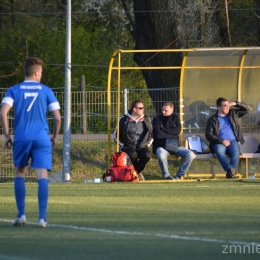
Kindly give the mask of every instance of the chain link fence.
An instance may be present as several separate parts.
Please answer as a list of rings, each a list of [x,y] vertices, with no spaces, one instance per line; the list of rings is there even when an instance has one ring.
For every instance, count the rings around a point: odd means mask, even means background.
[[[108,137],[107,130],[107,93],[106,89],[92,91],[76,91],[71,93],[71,174],[74,178],[78,177],[93,176],[91,175],[100,176],[107,168],[107,153],[108,155],[107,144]],[[169,97],[178,97],[179,88],[168,88],[166,89],[154,89],[150,90],[144,89],[123,89],[120,94],[120,98],[121,114],[126,113],[133,100],[141,100],[145,106],[145,114],[152,118],[160,112],[160,108],[165,101],[172,101],[177,109],[179,105],[178,101],[169,100]],[[13,173],[12,150],[8,150],[4,149],[4,139],[2,125],[0,129],[2,135],[0,139],[1,143],[0,154],[0,179],[9,178],[13,178]],[[53,151],[53,168],[52,173],[62,171],[63,141],[63,124],[59,136],[59,141],[57,146]],[[111,90],[111,125],[116,128],[117,90]],[[64,106],[64,92],[55,92],[61,106],[61,113],[63,116]],[[9,115],[9,127],[14,135],[13,127],[14,114],[12,109]],[[35,172],[30,166],[26,178],[35,178]],[[49,112],[47,115],[51,134],[53,123],[52,116]],[[0,92],[0,98],[3,99],[5,92]],[[117,149],[113,143],[111,153]],[[156,100],[152,100],[151,97],[156,97]]]

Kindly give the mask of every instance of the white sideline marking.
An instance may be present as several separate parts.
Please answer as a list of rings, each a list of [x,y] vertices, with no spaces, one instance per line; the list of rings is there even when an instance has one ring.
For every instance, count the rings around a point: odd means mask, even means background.
[[[87,231],[91,231],[105,233],[115,234],[119,235],[140,236],[147,236],[151,237],[151,236],[164,238],[177,239],[181,240],[198,241],[208,242],[217,243],[226,243],[238,245],[240,244],[243,245],[249,245],[260,246],[260,243],[241,241],[226,240],[216,239],[211,239],[199,237],[193,237],[177,235],[157,234],[146,233],[138,232],[130,232],[126,231],[110,230],[106,229],[90,228],[74,226],[64,225],[53,224],[49,224],[50,227],[54,227],[70,229]],[[38,223],[32,222],[26,222],[26,224],[37,225],[38,225]],[[1,222],[13,222],[10,220],[0,219]]]

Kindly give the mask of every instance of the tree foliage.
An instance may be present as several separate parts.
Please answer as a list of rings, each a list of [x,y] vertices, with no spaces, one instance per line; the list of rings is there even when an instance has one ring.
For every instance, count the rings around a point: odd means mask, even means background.
[[[86,75],[86,84],[94,86],[106,86],[108,66],[111,55],[117,49],[152,49],[175,48],[212,47],[237,46],[259,46],[260,38],[259,22],[260,12],[260,2],[256,0],[173,0],[169,1],[147,0],[73,0],[72,5],[72,85],[78,85],[80,75]],[[44,69],[43,82],[52,87],[64,87],[64,71],[66,30],[66,0],[0,0],[0,88],[7,88],[23,79],[22,64],[25,58],[29,56],[40,56],[46,64]],[[146,83],[145,85],[140,72],[124,71],[123,87],[144,87],[153,88],[176,87],[179,82],[179,72],[159,71],[142,71]],[[145,53],[123,58],[125,63],[131,65],[135,62],[139,65],[154,66],[180,65],[183,57],[179,54],[160,54],[151,58],[151,54]],[[172,101],[176,98],[168,96]]]
[[[29,56],[37,56],[43,59],[45,65],[42,82],[52,87],[64,87],[64,73],[66,30],[66,1],[56,0],[43,1],[21,0],[0,0],[0,43],[2,48],[0,50],[0,83],[1,87],[7,88],[12,85],[23,80],[22,64],[25,58]],[[108,66],[110,58],[115,49],[126,48],[133,48],[133,39],[127,27],[128,20],[124,13],[120,2],[111,0],[95,1],[76,0],[72,2],[72,56],[72,85],[78,85],[80,75],[86,75],[86,85],[106,87]],[[128,59],[127,62],[133,64],[132,60]]]
[[[43,76],[45,83],[54,82],[54,83],[63,82],[63,77],[60,76],[64,69],[64,65],[57,66],[52,64],[64,64],[64,55],[65,35],[64,31],[65,25],[63,17],[61,17],[60,12],[64,12],[65,8],[61,1],[52,1],[52,3],[43,3],[46,1],[12,1],[2,0],[0,3],[1,16],[0,14],[0,36],[2,49],[0,53],[1,57],[1,72],[0,77],[1,83],[1,87],[9,87],[10,84],[15,84],[23,79],[22,64],[25,58],[29,56],[37,56],[42,58],[46,64],[50,64],[50,69],[45,70]],[[53,14],[53,9],[57,9],[57,13]]]

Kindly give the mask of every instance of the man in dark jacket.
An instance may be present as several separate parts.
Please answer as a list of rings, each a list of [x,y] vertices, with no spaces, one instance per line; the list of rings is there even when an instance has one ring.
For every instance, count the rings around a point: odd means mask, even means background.
[[[163,106],[162,110],[162,114],[158,116],[153,119],[153,133],[154,137],[153,148],[153,153],[157,155],[159,165],[161,169],[163,178],[170,180],[180,180],[185,174],[188,170],[190,165],[195,157],[194,153],[188,149],[185,148],[178,145],[179,139],[179,135],[181,131],[181,127],[180,120],[178,115],[174,113],[174,104],[170,102],[166,102]],[[171,154],[173,154],[181,157],[183,160],[174,178],[171,176],[168,169],[168,164],[167,157]],[[177,142],[177,146],[175,151],[167,150],[166,145],[166,139],[175,139]]]
[[[215,153],[219,161],[226,173],[226,178],[232,178],[236,173],[239,161],[240,149],[239,143],[244,144],[243,134],[239,125],[239,118],[243,116],[248,113],[251,109],[248,105],[241,102],[233,101],[235,102],[230,102],[226,99],[221,97],[217,99],[216,103],[217,107],[217,112],[212,116],[208,119],[206,128],[205,135],[210,144],[211,153]],[[226,155],[227,153],[230,157],[230,162]]]
[[[139,176],[139,180],[144,180],[142,173],[146,165],[151,159],[151,154],[148,147],[153,143],[152,132],[152,126],[150,118],[144,115],[144,106],[142,101],[136,100],[131,105],[131,107],[127,114],[123,115],[120,119],[119,126],[119,143],[122,151],[126,153],[129,157],[133,165]],[[117,128],[113,134],[114,140],[117,141]]]

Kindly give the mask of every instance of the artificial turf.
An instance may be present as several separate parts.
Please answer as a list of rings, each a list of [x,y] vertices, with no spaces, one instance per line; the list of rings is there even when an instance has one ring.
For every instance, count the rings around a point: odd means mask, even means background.
[[[68,183],[60,184],[51,183],[49,196],[48,221],[50,228],[44,229],[37,226],[37,183],[27,183],[27,192],[26,207],[27,225],[20,227],[12,227],[11,222],[15,217],[16,211],[12,183],[0,184],[0,259],[98,259],[260,259],[260,181],[256,180],[210,180],[197,182],[162,182],[81,184]]]

